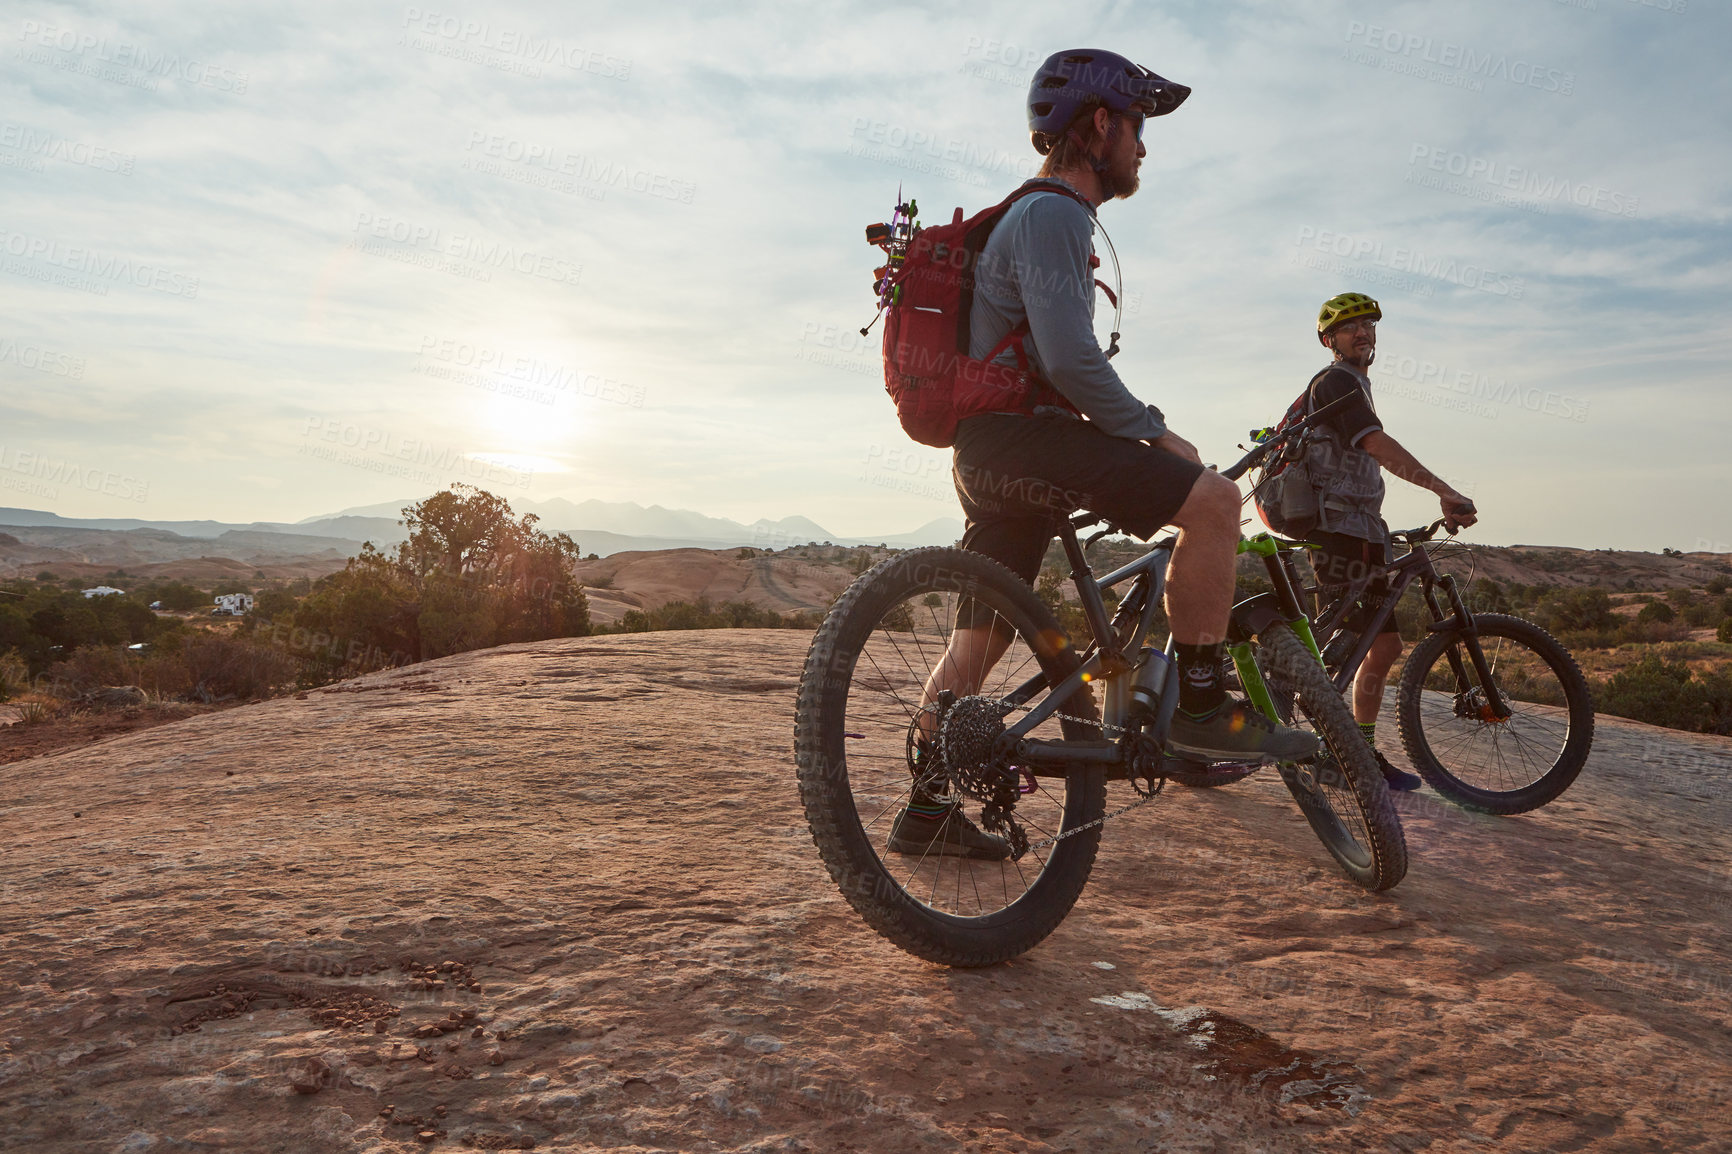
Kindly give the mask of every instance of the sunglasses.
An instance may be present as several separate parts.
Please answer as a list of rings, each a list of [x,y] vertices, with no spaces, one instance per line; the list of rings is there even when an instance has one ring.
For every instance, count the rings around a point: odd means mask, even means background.
[[[1143,132],[1146,121],[1146,117],[1142,113],[1127,112],[1120,115],[1133,121],[1135,139],[1140,143],[1143,137]]]

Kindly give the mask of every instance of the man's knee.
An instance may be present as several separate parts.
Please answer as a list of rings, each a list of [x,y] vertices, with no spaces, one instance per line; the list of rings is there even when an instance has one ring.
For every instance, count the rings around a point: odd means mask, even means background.
[[[1237,532],[1241,502],[1238,486],[1216,472],[1206,471],[1199,475],[1177,517],[1175,523],[1186,529],[1228,529]]]

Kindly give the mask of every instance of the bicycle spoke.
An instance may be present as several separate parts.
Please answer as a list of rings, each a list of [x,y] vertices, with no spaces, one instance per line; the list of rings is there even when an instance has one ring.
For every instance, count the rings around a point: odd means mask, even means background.
[[[934,802],[952,805],[968,800],[968,810],[947,818],[939,840],[907,855],[889,850],[889,834],[915,796],[909,740],[910,728],[937,714],[928,695],[950,687],[959,699],[976,696],[1002,700],[1027,684],[1042,685],[1042,662],[1033,637],[1018,630],[998,606],[976,597],[967,615],[960,611],[964,599],[946,594],[942,604],[927,603],[922,593],[885,610],[856,655],[844,725],[851,739],[844,748],[849,783],[860,825],[892,880],[919,903],[955,917],[981,917],[1014,903],[1036,883],[1053,855],[1050,846],[1029,853],[1020,860],[965,857],[961,852],[965,831],[959,823],[964,815],[981,830],[979,805],[957,793],[953,784]],[[1053,838],[1064,828],[1065,779],[1042,776],[1028,794],[1019,794],[1012,816],[1032,842]],[[1015,709],[1031,710],[1051,692],[1048,685]],[[1049,718],[1032,735],[1056,736],[1060,721]]]

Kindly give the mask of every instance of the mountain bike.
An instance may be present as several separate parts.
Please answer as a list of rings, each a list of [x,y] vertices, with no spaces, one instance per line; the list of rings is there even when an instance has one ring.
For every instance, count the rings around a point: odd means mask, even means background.
[[[1398,683],[1397,715],[1402,744],[1415,769],[1436,792],[1467,809],[1504,815],[1531,811],[1557,798],[1576,780],[1589,754],[1595,729],[1591,692],[1572,654],[1542,627],[1510,614],[1469,613],[1453,575],[1438,573],[1430,543],[1446,523],[1440,520],[1428,526],[1391,534],[1408,552],[1387,565],[1358,574],[1312,625],[1336,689],[1346,695],[1378,632],[1389,622],[1403,593],[1417,581],[1429,616],[1426,636],[1409,652]],[[1343,623],[1374,581],[1386,584],[1379,604],[1360,635],[1344,630]],[[1291,560],[1299,543],[1288,543],[1280,559],[1290,581],[1298,580]]]
[[[1205,774],[1210,767],[1169,757],[1165,747],[1179,688],[1169,654],[1148,644],[1176,537],[1157,541],[1144,556],[1097,580],[1088,565],[1087,548],[1114,528],[1108,523],[1083,544],[1077,534],[1104,521],[1084,511],[1057,524],[1088,634],[1080,650],[1028,584],[989,557],[953,548],[923,548],[886,559],[858,579],[835,604],[814,639],[803,670],[796,707],[795,752],[801,799],[818,853],[846,899],[872,928],[911,954],[951,966],[986,966],[1020,955],[1051,934],[1077,901],[1095,862],[1103,822],[1157,797],[1170,774]],[[1406,842],[1377,765],[1346,704],[1324,671],[1295,589],[1290,582],[1234,608],[1229,641],[1240,684],[1255,708],[1274,715],[1264,671],[1295,693],[1301,718],[1320,735],[1319,755],[1277,768],[1306,818],[1350,878],[1373,892],[1394,887],[1406,872]],[[1003,860],[889,850],[889,833],[918,784],[924,794],[954,802],[1009,843]],[[1107,814],[1107,780],[1130,780],[1138,799]],[[1224,474],[1234,479],[1281,442],[1260,445]],[[1110,620],[1102,590],[1128,585]],[[1274,554],[1271,542],[1247,546]]]

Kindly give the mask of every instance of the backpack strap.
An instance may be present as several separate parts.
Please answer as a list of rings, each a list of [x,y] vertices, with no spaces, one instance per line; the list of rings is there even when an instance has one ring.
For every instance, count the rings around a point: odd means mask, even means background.
[[[1000,209],[1006,209],[1012,204],[1025,196],[1040,192],[1049,192],[1065,196],[1082,205],[1089,213],[1091,217],[1095,215],[1095,208],[1082,195],[1064,184],[1057,181],[1045,179],[1037,179],[1026,183],[1011,192],[1000,204]]]
[[[1312,399],[1312,392],[1318,382],[1326,375],[1334,370],[1336,366],[1331,364],[1318,371],[1308,383],[1302,395],[1304,403],[1304,416],[1310,416],[1314,410]]]
[[[1024,342],[1030,331],[1028,323],[1025,319],[1006,333],[1004,337],[982,360],[990,364],[1008,348],[1013,351],[1019,371],[1029,373],[1030,368],[1024,347]]]

